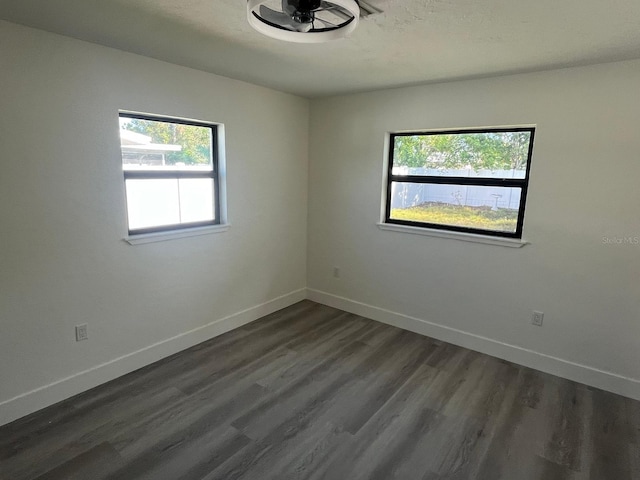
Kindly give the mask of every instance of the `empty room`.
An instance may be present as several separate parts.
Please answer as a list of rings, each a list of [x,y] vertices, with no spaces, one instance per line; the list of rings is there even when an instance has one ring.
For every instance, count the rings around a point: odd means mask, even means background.
[[[640,109],[640,3],[634,0],[597,1],[335,0],[0,0],[0,480],[51,480],[635,480],[640,479]]]

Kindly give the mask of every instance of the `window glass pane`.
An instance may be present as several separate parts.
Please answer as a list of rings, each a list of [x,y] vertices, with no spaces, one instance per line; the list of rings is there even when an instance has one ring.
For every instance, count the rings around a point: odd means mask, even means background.
[[[127,179],[126,187],[129,229],[132,230],[165,225],[180,224],[180,219],[178,185],[178,179]]]
[[[181,223],[197,222],[214,220],[215,216],[214,212],[213,191],[214,186],[213,180],[208,178],[202,179],[183,179],[179,180],[180,209]]]
[[[212,170],[212,129],[208,127],[197,126],[168,122],[138,119],[120,116],[120,135],[123,169],[132,170]]]
[[[521,188],[443,184],[431,184],[400,182],[392,182],[390,214],[391,219],[462,227],[495,231],[516,233]]]
[[[518,132],[484,132],[394,136],[394,143],[392,175],[400,175],[451,176],[493,178],[525,178],[531,134],[530,130]]]

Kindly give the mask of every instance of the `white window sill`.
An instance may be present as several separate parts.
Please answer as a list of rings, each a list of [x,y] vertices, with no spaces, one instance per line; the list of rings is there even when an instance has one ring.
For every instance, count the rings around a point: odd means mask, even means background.
[[[203,227],[189,228],[189,229],[161,232],[133,235],[125,237],[124,240],[131,245],[136,245],[173,240],[183,238],[205,235],[224,232],[228,230],[231,224],[225,224],[223,225],[215,225]]]
[[[426,228],[395,224],[383,223],[378,223],[377,226],[382,230],[421,235],[441,238],[445,238],[462,241],[485,244],[502,246],[512,248],[520,248],[530,243],[520,239],[516,239],[483,235]]]

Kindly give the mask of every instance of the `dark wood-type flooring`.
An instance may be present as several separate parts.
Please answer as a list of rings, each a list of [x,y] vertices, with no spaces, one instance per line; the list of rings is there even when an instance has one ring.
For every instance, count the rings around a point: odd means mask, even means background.
[[[313,479],[346,480],[371,479],[437,480],[446,479],[528,480],[583,479],[612,480],[640,479],[640,403],[321,305],[305,301],[0,428],[0,476],[1,480],[42,479],[264,480]]]

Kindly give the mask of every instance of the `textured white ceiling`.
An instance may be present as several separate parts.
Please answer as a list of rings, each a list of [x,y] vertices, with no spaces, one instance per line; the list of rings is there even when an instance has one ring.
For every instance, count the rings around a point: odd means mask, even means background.
[[[640,58],[640,0],[368,0],[382,10],[382,14],[362,19],[358,29],[348,38],[325,44],[291,44],[263,37],[246,23],[246,0],[0,0],[0,18],[57,33],[305,96],[312,97],[406,85],[538,70],[619,60]]]

